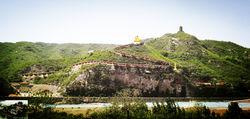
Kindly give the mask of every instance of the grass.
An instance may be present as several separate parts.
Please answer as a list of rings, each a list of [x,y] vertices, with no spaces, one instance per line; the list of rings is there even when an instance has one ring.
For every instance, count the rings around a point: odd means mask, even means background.
[[[173,60],[166,57],[165,57],[155,49],[152,47],[148,45],[145,45],[146,49],[147,47],[149,52],[150,50],[150,56],[154,57],[154,58],[159,60],[160,59],[173,64],[177,62]]]

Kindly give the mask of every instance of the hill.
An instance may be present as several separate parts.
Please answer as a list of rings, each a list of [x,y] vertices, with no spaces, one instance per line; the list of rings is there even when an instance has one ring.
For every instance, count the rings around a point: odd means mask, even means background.
[[[121,52],[133,54],[142,57],[148,57],[155,60],[159,60],[169,62],[172,66],[176,66],[177,70],[186,76],[184,77],[194,84],[210,85],[223,83],[224,87],[230,88],[234,90],[238,94],[227,93],[232,96],[235,95],[244,95],[249,93],[250,77],[250,49],[243,47],[231,42],[218,41],[212,40],[200,40],[193,36],[182,31],[178,31],[177,33],[171,34],[169,33],[157,38],[154,38],[146,41],[143,45],[137,46],[133,46],[119,49]],[[199,91],[208,95],[208,91],[203,92]],[[211,89],[211,86],[206,86]]]
[[[231,42],[218,41],[210,40],[199,40],[195,37],[184,32],[179,32],[174,34],[166,34],[158,38],[156,38],[146,42],[144,45],[138,46],[129,47],[122,49],[123,52],[137,54],[141,56],[148,56],[156,60],[160,60],[172,63],[172,65],[176,64],[177,68],[184,69],[188,69],[191,74],[192,79],[203,79],[224,80],[229,82],[233,82],[242,80],[246,80],[250,79],[250,74],[249,70],[250,66],[250,49],[238,45]]]
[[[118,92],[118,94],[126,92],[129,94],[135,94],[141,96],[228,96],[249,96],[250,74],[249,67],[250,69],[250,50],[231,42],[218,41],[212,40],[200,40],[193,36],[182,31],[178,32],[173,34],[168,33],[158,38],[153,38],[145,40],[145,42],[139,45],[130,44],[122,46],[116,47],[113,55],[108,58],[104,56],[94,54],[93,56],[89,56],[85,61],[89,59],[96,61],[112,61],[118,63],[128,63],[124,68],[118,64],[113,64],[115,67],[115,71],[112,71],[111,68],[95,66],[90,68],[90,70],[96,72],[93,74],[85,74],[87,70],[81,71],[71,80],[71,84],[66,92],[70,95],[93,95],[93,90],[98,92],[96,96],[99,94],[107,96],[113,96],[104,92],[109,92],[113,94]],[[152,67],[140,67],[133,65],[137,63],[146,64],[150,64]],[[169,68],[155,68],[154,65],[169,66]],[[109,84],[118,85],[117,87],[113,87],[101,81],[108,81]],[[91,88],[92,87],[104,87],[103,91],[98,88]],[[124,58],[130,58],[125,61]],[[120,81],[115,83],[114,80]],[[106,87],[112,88],[107,90]],[[109,52],[108,54],[113,54]],[[98,74],[103,74],[103,76]]]
[[[72,44],[68,43],[64,44],[56,44],[42,43],[22,42],[18,42],[16,43],[0,43],[0,72],[1,76],[0,77],[7,80],[11,82],[16,81],[21,81],[21,79],[20,74],[28,72],[30,69],[30,67],[35,65],[41,68],[37,68],[45,70],[43,72],[57,71],[66,67],[78,61],[88,53],[88,51],[105,50],[114,48],[117,45],[107,44]]]
[[[98,44],[57,44],[35,43],[26,42],[10,43],[0,43],[1,50],[0,53],[1,60],[0,65],[1,78],[7,80],[4,82],[22,81],[39,84],[55,85],[59,87],[58,92],[64,95],[71,96],[113,96],[117,95],[136,96],[228,96],[249,96],[250,84],[250,49],[243,47],[231,42],[208,40],[201,40],[181,30],[176,33],[169,33],[157,38],[150,38],[145,40],[140,44],[130,44],[121,46]]]

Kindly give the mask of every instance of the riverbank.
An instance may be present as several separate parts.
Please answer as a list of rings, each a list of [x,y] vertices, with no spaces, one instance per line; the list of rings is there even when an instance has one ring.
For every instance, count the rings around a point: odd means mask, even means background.
[[[130,118],[135,118],[139,117],[144,118],[154,118],[169,117],[170,119],[175,118],[187,118],[198,119],[206,117],[208,118],[215,119],[225,118],[226,119],[234,118],[245,119],[250,119],[250,103],[241,103],[226,101],[228,102],[204,102],[198,105],[195,101],[185,102],[176,102],[172,100],[168,100],[160,103],[154,102],[143,102],[139,101],[135,102],[123,102],[111,104],[107,103],[92,103],[74,104],[46,105],[42,106],[29,104],[25,110],[29,115],[29,117],[34,118],[75,118],[80,119],[91,118],[95,119],[96,118],[100,119],[105,118],[119,118],[123,119]],[[7,106],[7,107],[0,109],[0,116],[3,115],[3,118],[10,113],[5,113],[11,111],[13,106]],[[14,105],[14,109],[18,109],[15,107]],[[45,108],[49,106],[51,108]]]
[[[65,112],[69,114],[73,114],[76,115],[81,114],[87,116],[85,115],[89,115],[95,112],[100,112],[105,110],[107,108],[102,108],[99,107],[95,108],[90,108],[92,109],[88,108],[55,108],[52,110],[60,112]],[[210,110],[210,112],[215,112],[216,114],[223,115],[227,110],[227,108],[209,108]],[[243,112],[246,113],[250,113],[250,108],[242,108]],[[189,110],[192,108],[187,108],[184,110]]]
[[[246,103],[250,103],[250,99],[243,99],[241,100],[235,100],[232,102],[237,102],[240,103],[238,102]]]
[[[142,100],[146,102],[161,102],[166,100],[169,99],[176,101],[237,101],[235,102],[242,101],[246,101],[250,102],[250,97],[5,97],[0,97],[0,100],[28,100],[29,102],[30,103],[39,101],[44,100],[44,98],[48,101],[48,98],[50,101],[50,104],[56,103],[57,104],[72,104],[91,103],[107,103],[112,102],[117,100],[121,101],[134,100]],[[49,102],[47,102],[45,103],[49,103]],[[40,103],[42,103],[41,101]]]

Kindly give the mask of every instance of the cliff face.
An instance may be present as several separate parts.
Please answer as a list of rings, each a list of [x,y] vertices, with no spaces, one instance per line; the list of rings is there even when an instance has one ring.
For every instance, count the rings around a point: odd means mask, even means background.
[[[113,96],[118,94],[133,96],[186,96],[186,83],[184,79],[179,74],[175,72],[171,66],[144,66],[122,65],[124,66],[118,65],[99,65],[86,71],[80,74],[72,83],[67,86],[66,91],[67,95],[77,96],[81,95],[82,96]]]

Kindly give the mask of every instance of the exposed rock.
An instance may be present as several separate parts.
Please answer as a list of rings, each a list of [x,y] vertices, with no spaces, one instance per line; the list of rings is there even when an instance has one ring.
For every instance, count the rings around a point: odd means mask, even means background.
[[[24,69],[21,73],[23,74],[32,73],[39,73],[48,72],[46,68],[47,67],[45,67],[41,65],[35,65],[28,67]]]
[[[186,83],[183,79],[178,73],[174,72],[171,66],[165,67],[159,68],[161,67],[144,67],[146,68],[138,67],[122,66],[116,65],[112,66],[108,65],[99,65],[89,70],[80,74],[72,83],[67,86],[66,91],[67,95],[80,96],[78,95],[87,96],[113,96],[122,92],[126,89],[131,90],[131,94],[134,96],[171,96],[169,95],[176,96],[186,96],[183,93],[185,89]]]

